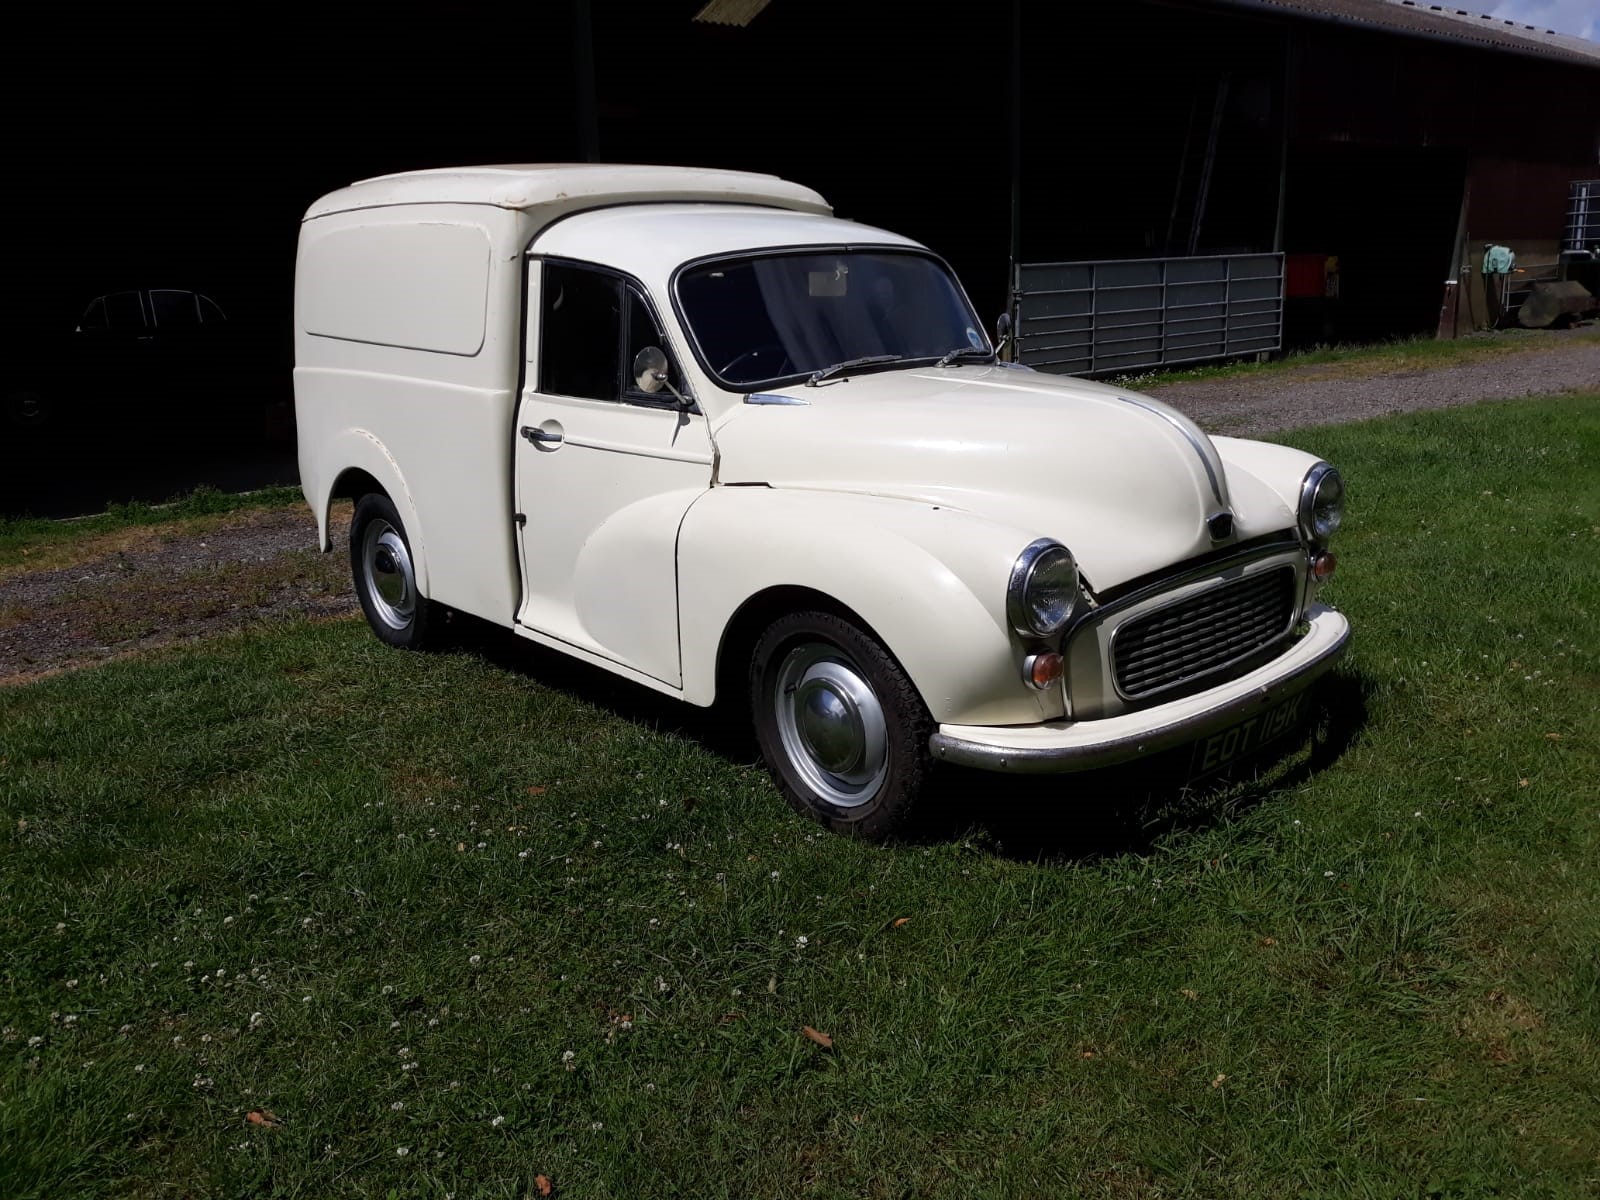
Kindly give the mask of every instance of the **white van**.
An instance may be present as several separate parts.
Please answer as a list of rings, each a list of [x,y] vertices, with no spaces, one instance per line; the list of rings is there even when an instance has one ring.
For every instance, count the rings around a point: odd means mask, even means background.
[[[1228,763],[1302,724],[1306,688],[1344,652],[1350,627],[1316,595],[1335,564],[1327,545],[1342,516],[1342,482],[1331,466],[1293,448],[1208,436],[1170,407],[1123,390],[1005,364],[944,261],[903,236],[837,219],[815,191],[765,175],[647,166],[541,165],[426,171],[366,180],[317,200],[301,225],[295,301],[296,399],[302,481],[326,550],[333,498],[356,500],[350,550],[356,589],[372,629],[389,644],[417,649],[436,637],[442,608],[467,612],[694,705],[731,695],[750,706],[762,751],[790,802],[835,829],[882,837],[904,821],[936,758],[1000,771],[1069,772],[1188,745],[1196,774]]]

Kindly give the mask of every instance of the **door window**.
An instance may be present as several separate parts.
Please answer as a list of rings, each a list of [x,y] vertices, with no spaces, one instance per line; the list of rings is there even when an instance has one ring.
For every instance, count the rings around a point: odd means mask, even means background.
[[[564,264],[547,263],[544,269],[541,332],[541,389],[542,393],[613,401],[619,397],[620,374],[618,356],[622,333],[622,280],[609,274]]]
[[[199,311],[195,292],[176,290],[152,290],[150,294],[156,327],[197,326],[200,322]]]
[[[123,331],[143,330],[146,323],[140,295],[137,291],[127,291],[110,295],[105,298],[109,325],[112,330]]]
[[[541,393],[660,406],[674,402],[670,389],[647,392],[638,387],[631,366],[639,351],[651,345],[667,352],[667,338],[639,287],[609,271],[566,263],[546,262],[543,273],[540,348],[540,389]],[[668,355],[668,379],[680,392],[685,390],[679,369]]]

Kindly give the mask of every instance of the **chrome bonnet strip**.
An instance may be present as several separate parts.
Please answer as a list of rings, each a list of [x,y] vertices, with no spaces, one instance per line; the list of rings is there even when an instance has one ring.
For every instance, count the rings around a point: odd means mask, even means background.
[[[1227,502],[1219,478],[1203,443],[1193,431],[1162,408],[1141,397],[1118,393],[1118,398],[1158,417],[1177,429],[1194,450],[1204,466],[1214,497],[1219,505],[1226,506]]]

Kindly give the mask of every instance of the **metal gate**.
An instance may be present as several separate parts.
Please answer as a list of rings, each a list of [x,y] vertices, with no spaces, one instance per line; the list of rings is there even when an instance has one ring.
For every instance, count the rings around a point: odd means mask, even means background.
[[[1281,349],[1284,284],[1284,255],[1270,253],[1016,265],[1014,284],[1016,361],[1048,372],[1081,375],[1134,371]]]
[[[1569,197],[1562,248],[1563,255],[1578,257],[1600,257],[1600,180],[1572,181],[1569,191]]]

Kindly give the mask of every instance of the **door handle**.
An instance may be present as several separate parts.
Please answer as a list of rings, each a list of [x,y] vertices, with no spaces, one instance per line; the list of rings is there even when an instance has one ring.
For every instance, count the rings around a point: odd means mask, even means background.
[[[558,431],[550,431],[531,426],[523,426],[520,431],[521,435],[532,443],[546,445],[554,445],[562,443],[564,439],[562,433]]]

